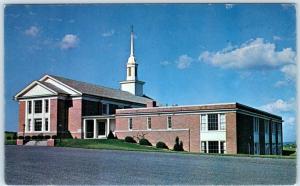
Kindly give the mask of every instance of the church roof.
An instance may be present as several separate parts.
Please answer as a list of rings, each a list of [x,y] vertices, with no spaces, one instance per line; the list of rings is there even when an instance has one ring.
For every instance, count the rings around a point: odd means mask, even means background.
[[[146,96],[140,97],[142,96],[136,96],[128,92],[116,89],[106,87],[75,80],[70,79],[58,76],[50,75],[49,76],[63,83],[80,92],[83,94],[108,98],[137,103],[146,104],[147,102],[152,100],[152,99]]]

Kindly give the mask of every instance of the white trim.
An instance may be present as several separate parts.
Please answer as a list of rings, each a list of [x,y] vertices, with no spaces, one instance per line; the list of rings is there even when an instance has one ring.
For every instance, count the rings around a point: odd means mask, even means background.
[[[189,129],[157,129],[147,130],[143,129],[141,130],[115,130],[115,132],[165,132],[180,131],[189,131]]]
[[[226,111],[204,111],[188,112],[184,112],[176,113],[168,112],[164,113],[160,112],[156,112],[155,114],[132,113],[129,113],[132,115],[126,114],[128,115],[115,114],[117,118],[118,117],[122,118],[133,117],[142,117],[140,116],[147,117],[158,117],[164,115],[170,116],[177,115],[193,115],[206,114],[210,114],[217,113],[215,114],[221,113],[219,114],[225,113],[223,114],[230,113],[234,113],[237,111],[235,110],[230,110]]]
[[[152,118],[150,117],[146,117],[146,122],[147,130],[152,130]],[[148,124],[149,121],[148,120],[150,119],[150,122],[151,128],[149,128],[149,122]]]
[[[131,131],[133,130],[133,122],[132,118],[128,118],[128,130]],[[131,123],[131,127],[130,129],[130,125]],[[131,121],[131,122],[130,123],[130,121]]]
[[[35,80],[36,81],[34,81],[27,86],[14,96],[14,99],[17,100],[20,95],[21,95],[29,89],[31,89],[35,84],[36,86],[36,84],[41,86],[51,92],[55,94],[59,94],[57,92],[52,89],[48,87],[47,87],[41,83]]]
[[[270,120],[279,122],[281,122],[280,123],[284,121],[282,120],[280,121],[280,120],[274,117],[268,116],[263,115],[254,113],[252,112],[241,109],[239,109],[238,108],[237,113],[239,113],[247,115],[254,117],[258,117],[258,118]]]
[[[55,81],[60,84],[66,87],[79,94],[81,95],[83,94],[79,91],[67,85],[60,81],[49,75],[46,75],[39,80],[40,81],[45,81],[45,79],[49,78],[53,80],[54,81]]]
[[[167,117],[167,128],[168,130],[172,129],[172,124],[173,126],[172,120],[172,116],[170,115],[168,116]],[[169,117],[171,122],[170,123],[171,123],[171,127],[169,127],[169,119]]]

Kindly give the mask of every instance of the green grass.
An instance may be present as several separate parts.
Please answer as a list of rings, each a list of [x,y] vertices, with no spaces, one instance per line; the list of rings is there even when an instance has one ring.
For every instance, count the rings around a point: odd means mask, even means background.
[[[62,147],[72,147],[79,148],[98,149],[102,149],[119,150],[138,151],[169,151],[167,150],[159,149],[155,147],[151,146],[145,146],[133,143],[128,143],[123,140],[111,139],[62,139],[60,143],[60,140],[57,140],[55,146]]]

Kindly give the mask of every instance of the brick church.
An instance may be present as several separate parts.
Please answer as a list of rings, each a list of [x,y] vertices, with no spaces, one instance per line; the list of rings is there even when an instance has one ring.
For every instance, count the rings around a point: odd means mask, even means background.
[[[183,143],[184,150],[192,152],[238,154],[236,153],[255,154],[282,154],[282,117],[269,113],[238,103],[209,104],[203,105],[158,107],[156,101],[144,94],[143,89],[144,82],[138,79],[138,67],[134,55],[134,43],[133,32],[131,32],[130,49],[130,55],[128,59],[126,72],[127,76],[125,81],[120,82],[120,90],[101,86],[52,75],[46,75],[31,83],[14,96],[15,100],[19,102],[19,121],[18,136],[57,135],[68,134],[74,138],[89,139],[99,139],[106,138],[110,130],[120,139],[130,136],[134,137],[143,136],[155,145],[159,141],[165,142],[169,149],[173,147],[177,135]]]

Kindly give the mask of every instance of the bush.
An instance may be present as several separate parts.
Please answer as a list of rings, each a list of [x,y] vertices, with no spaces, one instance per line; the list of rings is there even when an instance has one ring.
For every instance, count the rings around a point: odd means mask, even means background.
[[[111,130],[110,129],[109,135],[108,133],[107,139],[116,139],[116,138]]]
[[[6,136],[8,137],[5,139],[10,140],[12,139],[11,136]]]
[[[125,142],[132,143],[137,143],[134,139],[134,138],[130,136],[126,136],[125,138]]]
[[[143,138],[139,140],[139,144],[142,145],[148,146],[152,146],[152,144],[145,138]]]
[[[29,136],[25,136],[25,141],[30,141],[31,139],[31,137]]]
[[[173,150],[176,151],[184,151],[183,147],[183,143],[181,140],[179,144],[179,137],[177,136],[175,140],[175,144]]]
[[[168,146],[163,142],[159,141],[158,143],[157,141],[156,148],[168,149]]]
[[[58,136],[54,135],[50,138],[55,139],[57,139],[57,137]]]
[[[24,139],[24,137],[22,136],[18,136],[18,139]]]
[[[52,138],[48,135],[47,135],[43,138],[48,139]]]
[[[45,137],[41,134],[40,133],[37,137],[38,140],[43,140],[44,138]]]
[[[37,136],[32,136],[32,138],[31,136],[32,140],[36,140],[37,138]]]
[[[16,133],[14,133],[13,138],[15,141],[17,138],[17,137]]]

